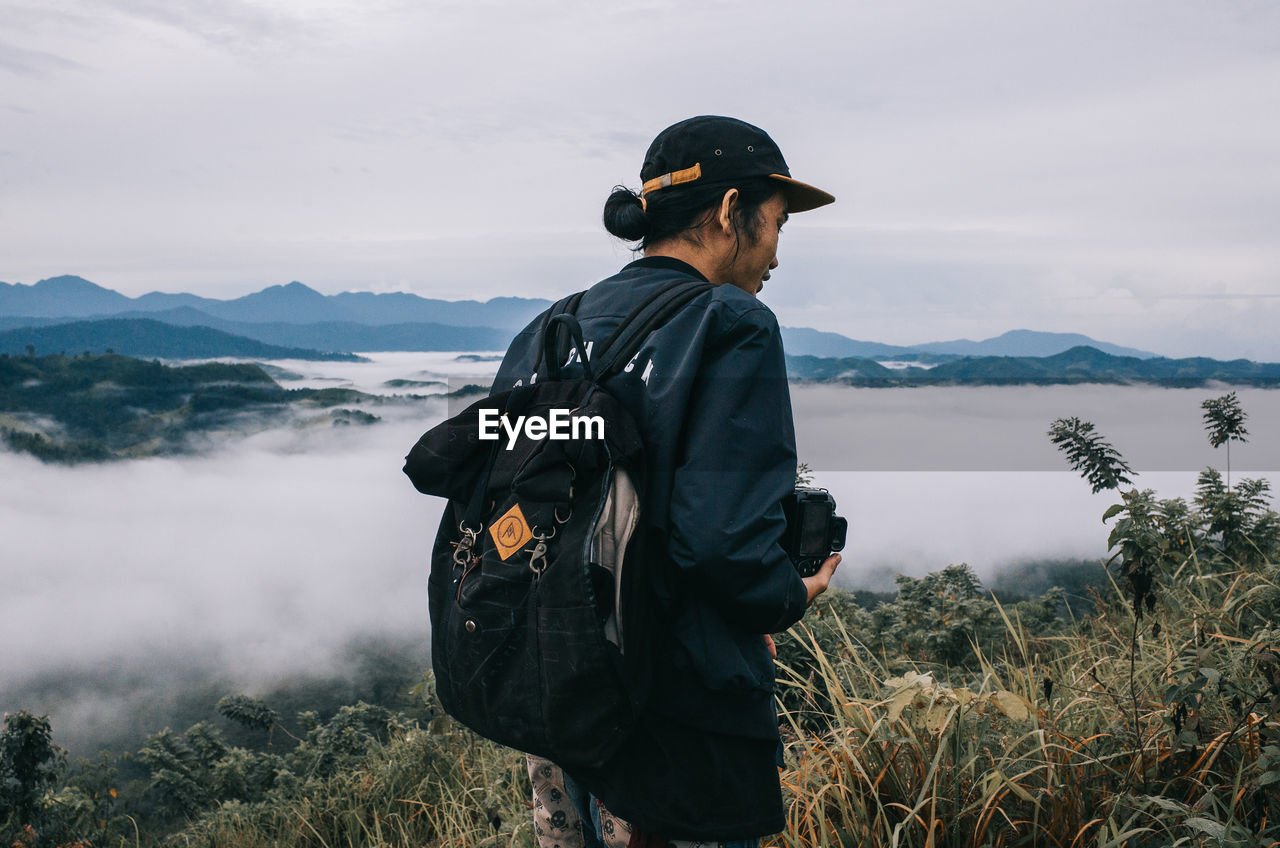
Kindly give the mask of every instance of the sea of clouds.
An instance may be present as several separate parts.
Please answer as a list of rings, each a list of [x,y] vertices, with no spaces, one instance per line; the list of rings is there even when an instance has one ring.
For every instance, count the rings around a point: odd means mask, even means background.
[[[110,709],[125,709],[167,680],[218,676],[250,690],[293,676],[332,673],[354,639],[428,640],[426,581],[429,551],[443,503],[416,493],[399,468],[415,439],[449,410],[441,397],[365,406],[383,420],[371,426],[288,426],[228,440],[199,455],[66,467],[0,451],[0,711],[34,707],[58,713],[65,728],[100,717],[103,681],[137,680],[137,686],[115,687]],[[895,571],[917,574],[966,561],[984,577],[1026,559],[1104,556],[1106,530],[1099,518],[1114,495],[1093,495],[1050,446],[1045,433],[1052,418],[1075,414],[1093,421],[1143,473],[1136,481],[1167,496],[1191,493],[1197,469],[1225,458],[1208,447],[1199,421],[1199,401],[1222,392],[1112,387],[896,389],[880,390],[802,384],[792,388],[800,458],[813,467],[816,484],[830,489],[852,525],[838,584],[885,589]],[[366,363],[273,362],[296,377],[280,379],[286,387],[348,386],[381,395],[435,392],[465,383],[489,384],[498,363],[443,354],[372,354]],[[1235,448],[1234,468],[1280,469],[1280,445],[1265,443],[1280,415],[1280,392],[1241,392],[1256,441]],[[19,702],[51,678],[86,681],[80,698],[53,704]],[[391,378],[438,383],[428,387],[388,388]]]

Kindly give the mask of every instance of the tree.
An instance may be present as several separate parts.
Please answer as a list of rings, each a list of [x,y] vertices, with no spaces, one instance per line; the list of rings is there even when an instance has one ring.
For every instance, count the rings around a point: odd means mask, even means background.
[[[20,828],[25,825],[33,825],[38,831],[43,824],[41,799],[58,784],[65,761],[65,753],[53,744],[51,726],[47,716],[38,716],[26,711],[20,711],[5,717],[0,739],[0,825]]]
[[[1247,415],[1242,409],[1234,391],[1221,397],[1203,401],[1201,405],[1205,411],[1203,417],[1211,445],[1215,449],[1226,443],[1227,448],[1227,488],[1231,489],[1230,478],[1230,441],[1248,442],[1245,436],[1249,434],[1244,425]]]
[[[880,604],[862,618],[870,646],[878,652],[899,653],[915,661],[938,663],[950,666],[971,666],[980,662],[979,655],[994,656],[1005,644],[1008,631],[996,602],[967,564],[953,564],[917,579],[900,573],[895,578],[899,593],[894,601]],[[1017,604],[1018,617],[1033,629],[1046,630],[1051,626],[1062,603],[1062,590],[1055,587],[1041,597]]]

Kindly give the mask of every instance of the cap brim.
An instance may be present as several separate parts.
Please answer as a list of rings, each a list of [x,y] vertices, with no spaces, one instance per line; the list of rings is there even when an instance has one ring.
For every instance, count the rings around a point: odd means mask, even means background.
[[[834,202],[834,196],[813,186],[779,174],[770,174],[769,177],[784,183],[783,191],[787,200],[788,214],[808,211]]]

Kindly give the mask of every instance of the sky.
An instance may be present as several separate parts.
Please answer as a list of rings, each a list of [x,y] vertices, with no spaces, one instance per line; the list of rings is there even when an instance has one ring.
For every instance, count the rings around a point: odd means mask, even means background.
[[[784,323],[896,344],[993,336],[1014,328],[1079,333],[1164,354],[1280,359],[1280,131],[1280,4],[1174,0],[777,2],[330,0],[0,0],[0,280],[15,283],[74,273],[131,296],[158,289],[230,298],[296,279],[320,291],[410,291],[435,298],[560,297],[611,273],[631,256],[598,222],[603,201],[615,183],[636,187],[644,150],[659,129],[693,114],[730,114],[760,125],[778,141],[796,177],[835,193],[837,204],[792,218],[781,239],[779,268],[761,295]]]

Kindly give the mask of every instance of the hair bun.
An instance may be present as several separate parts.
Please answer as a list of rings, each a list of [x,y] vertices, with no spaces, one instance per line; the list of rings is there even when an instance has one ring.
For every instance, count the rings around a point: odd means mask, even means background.
[[[607,231],[617,237],[627,241],[640,241],[650,232],[650,221],[640,196],[635,192],[623,186],[616,186],[606,201],[603,212],[603,222]]]

